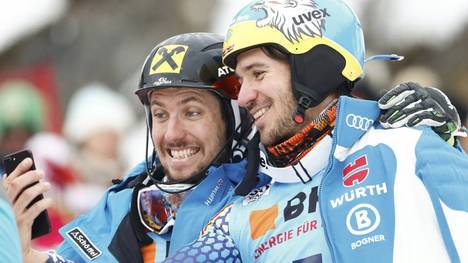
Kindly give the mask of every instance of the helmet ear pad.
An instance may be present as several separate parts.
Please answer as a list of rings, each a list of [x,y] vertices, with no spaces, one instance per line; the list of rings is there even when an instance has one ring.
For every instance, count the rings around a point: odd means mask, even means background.
[[[342,72],[345,66],[345,58],[336,50],[326,45],[321,44],[314,47],[306,53],[297,55],[293,54],[290,57],[291,75],[294,95],[297,101],[306,108],[310,107],[314,107],[321,103],[325,98],[333,92],[338,90],[344,86],[348,87],[349,81],[343,76]]]

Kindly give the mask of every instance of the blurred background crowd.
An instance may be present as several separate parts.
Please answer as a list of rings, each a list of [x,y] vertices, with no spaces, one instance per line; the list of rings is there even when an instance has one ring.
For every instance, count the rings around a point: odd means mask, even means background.
[[[0,0],[0,155],[26,148],[32,149],[38,168],[43,169],[54,186],[51,194],[57,202],[50,213],[54,233],[34,241],[37,248],[52,248],[62,240],[55,230],[75,216],[93,206],[106,188],[112,184],[111,180],[121,178],[145,156],[145,134],[144,113],[133,93],[139,81],[138,73],[146,55],[155,44],[172,35],[186,32],[209,31],[223,34],[234,14],[247,0],[185,0],[173,1],[151,0],[121,1],[59,0]],[[427,86],[434,86],[443,90],[457,107],[463,121],[467,126],[468,94],[467,90],[468,74],[468,2],[464,0],[447,0],[443,2],[429,0],[348,0],[360,17],[364,29],[368,56],[383,53],[396,53],[406,57],[402,62],[371,62],[366,65],[366,77],[355,90],[356,95],[374,100],[397,83],[411,80]]]

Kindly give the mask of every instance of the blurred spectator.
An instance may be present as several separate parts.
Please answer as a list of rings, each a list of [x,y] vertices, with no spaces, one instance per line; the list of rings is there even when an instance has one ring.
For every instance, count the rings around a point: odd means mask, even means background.
[[[0,156],[2,157],[7,154],[23,149],[27,140],[35,133],[43,129],[45,121],[45,116],[44,103],[36,89],[28,82],[20,80],[15,80],[2,83],[0,87]],[[3,175],[3,163],[0,161],[0,171]]]
[[[74,158],[71,147],[64,137],[58,134],[47,132],[40,132],[31,137],[26,143],[26,148],[30,149],[34,154],[36,167],[37,167],[44,171],[47,176],[47,180],[51,182],[56,186],[61,189],[65,188],[69,185],[75,183],[77,179],[75,172],[72,170],[71,165]]]
[[[65,137],[71,142],[76,151],[73,165],[81,178],[83,185],[75,185],[73,189],[68,189],[65,198],[69,195],[78,210],[85,210],[94,205],[107,187],[111,185],[111,180],[121,178],[125,170],[124,164],[119,154],[119,149],[122,137],[128,128],[134,123],[134,113],[128,101],[120,94],[99,83],[92,83],[82,88],[72,97],[65,115],[64,132]]]
[[[52,187],[48,194],[55,201],[52,207],[48,209],[48,213],[51,226],[51,233],[42,237],[33,240],[33,247],[44,250],[55,248],[63,239],[58,231],[62,226],[78,215],[74,202],[69,203],[64,197],[69,188],[73,188],[78,182],[78,178],[76,173],[72,168],[72,162],[74,159],[70,145],[61,135],[47,132],[40,132],[32,136],[26,143],[26,148],[30,149],[34,155],[35,163],[37,168],[44,171],[47,177],[47,181],[51,182]]]
[[[125,162],[126,170],[125,174],[126,174],[143,160],[144,160],[145,156],[144,152],[141,150],[148,146],[148,153],[153,152],[153,148],[152,144],[146,145],[146,119],[141,119],[136,122],[128,131],[122,141],[120,149],[120,154],[123,158]]]
[[[371,61],[365,63],[365,75],[363,79],[356,83],[356,85],[352,92],[354,96],[365,99],[374,100],[378,100],[386,91],[390,90],[394,86],[390,86],[389,83],[391,78],[391,74],[388,61]]]
[[[420,65],[414,65],[412,66],[406,67],[396,73],[396,74],[392,81],[391,87],[393,87],[400,83],[406,82],[410,81],[419,83],[421,85],[426,86],[437,87],[440,89],[444,87],[441,84],[440,78],[435,71],[428,67]]]

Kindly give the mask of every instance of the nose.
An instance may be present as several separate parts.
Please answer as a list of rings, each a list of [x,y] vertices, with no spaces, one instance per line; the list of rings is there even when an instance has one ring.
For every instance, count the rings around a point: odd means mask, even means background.
[[[168,121],[167,128],[165,134],[165,138],[166,142],[176,142],[184,138],[185,134],[185,128],[183,124],[183,121],[177,116],[171,116],[169,120]]]
[[[246,81],[243,81],[238,96],[238,104],[242,107],[248,108],[249,105],[255,100],[257,96],[257,92],[253,86]]]

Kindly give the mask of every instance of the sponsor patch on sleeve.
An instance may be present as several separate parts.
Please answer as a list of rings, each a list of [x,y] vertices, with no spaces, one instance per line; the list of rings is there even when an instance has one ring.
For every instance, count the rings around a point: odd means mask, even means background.
[[[75,227],[67,232],[66,233],[79,249],[86,255],[89,260],[93,260],[101,255],[102,253],[91,241],[83,232],[79,227]]]

